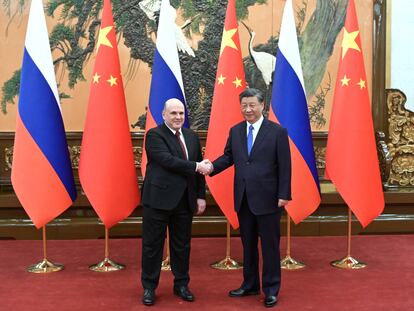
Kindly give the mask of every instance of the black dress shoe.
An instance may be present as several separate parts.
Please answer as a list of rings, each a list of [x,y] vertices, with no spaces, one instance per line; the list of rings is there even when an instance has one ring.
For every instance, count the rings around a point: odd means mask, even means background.
[[[150,306],[154,304],[155,302],[155,291],[152,289],[144,289],[143,297],[142,299],[142,303],[147,306]]]
[[[251,289],[249,290],[241,288],[237,288],[239,289],[232,290],[229,292],[229,296],[232,297],[240,297],[252,295],[257,295],[261,292],[258,290],[253,290]]]
[[[194,296],[191,292],[187,286],[181,286],[177,287],[174,287],[174,289],[173,291],[175,295],[179,296],[182,300],[190,302],[194,301]]]
[[[264,306],[267,307],[272,307],[276,305],[277,301],[277,297],[275,296],[266,296],[264,300]]]

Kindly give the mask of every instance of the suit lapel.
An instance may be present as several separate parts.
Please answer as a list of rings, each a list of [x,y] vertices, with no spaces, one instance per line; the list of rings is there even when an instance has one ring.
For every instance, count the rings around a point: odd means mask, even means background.
[[[242,152],[246,155],[246,157],[248,156],[247,143],[247,126],[246,122],[243,122],[240,127],[239,132],[239,133],[241,140],[241,148]]]
[[[184,136],[185,144],[187,149],[188,155],[189,160],[192,159],[193,151],[193,144],[192,146],[191,141],[188,130],[186,128],[182,128],[183,138]]]
[[[253,145],[252,148],[249,158],[254,154],[255,150],[257,150],[260,146],[260,145],[264,140],[264,138],[268,132],[269,128],[268,126],[268,122],[265,118],[262,123],[260,128]],[[247,149],[247,142],[245,142],[246,146],[246,151]]]
[[[184,157],[182,153],[181,147],[176,137],[168,127],[163,122],[162,128],[166,138],[175,151],[174,155],[179,156],[179,157],[184,159]]]

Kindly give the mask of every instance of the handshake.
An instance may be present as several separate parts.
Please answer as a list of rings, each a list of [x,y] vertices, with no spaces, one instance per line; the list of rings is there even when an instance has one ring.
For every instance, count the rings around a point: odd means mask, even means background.
[[[206,159],[202,160],[204,161],[198,162],[196,164],[196,172],[197,172],[203,175],[208,175],[212,173],[214,168],[213,165],[210,160]]]

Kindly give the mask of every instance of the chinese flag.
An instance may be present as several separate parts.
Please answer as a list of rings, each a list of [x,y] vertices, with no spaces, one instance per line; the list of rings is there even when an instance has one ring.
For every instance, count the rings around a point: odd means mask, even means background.
[[[372,116],[361,44],[361,40],[354,2],[350,0],[348,5],[342,43],[342,50],[337,77],[332,111],[326,153],[326,174],[332,181],[348,206],[353,212],[364,227],[366,226],[382,212],[384,207],[384,199],[378,161]]]
[[[79,167],[79,175],[82,186],[91,204],[106,227],[109,228],[130,215],[130,214],[140,201],[130,133],[119,61],[115,31],[110,0],[104,0],[102,18],[96,50],[96,60],[92,76],[86,121],[83,136]]]
[[[230,128],[236,124],[243,120],[240,110],[239,95],[246,87],[239,37],[236,15],[235,0],[229,0],[226,13],[219,59],[212,105],[205,152],[205,158],[212,160],[223,154]],[[236,212],[234,211],[233,190],[234,167],[231,167],[213,178],[207,177],[207,182],[209,189],[215,200],[223,212],[230,224],[235,228],[239,226]]]

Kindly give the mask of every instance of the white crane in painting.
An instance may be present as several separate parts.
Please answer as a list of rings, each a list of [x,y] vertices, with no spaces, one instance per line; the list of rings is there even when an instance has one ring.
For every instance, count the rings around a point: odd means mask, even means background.
[[[191,56],[195,57],[194,51],[189,44],[182,30],[187,27],[193,21],[190,19],[186,20],[183,25],[180,26],[175,23],[177,16],[176,9],[170,5],[170,15],[174,22],[175,27],[174,27],[176,42],[178,50]],[[146,14],[149,19],[155,21],[156,17],[155,13],[160,11],[161,5],[161,0],[144,0],[139,2],[139,6],[142,11]]]
[[[269,86],[272,80],[273,70],[274,72],[276,61],[276,57],[269,53],[257,51],[253,50],[253,41],[256,35],[254,31],[242,21],[242,23],[246,28],[250,34],[249,47],[249,52],[252,59],[254,63],[258,69],[261,73],[267,88]]]

